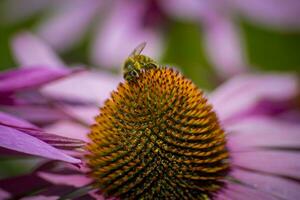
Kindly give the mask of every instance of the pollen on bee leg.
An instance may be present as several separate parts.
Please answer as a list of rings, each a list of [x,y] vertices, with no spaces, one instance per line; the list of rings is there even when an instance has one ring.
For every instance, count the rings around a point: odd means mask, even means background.
[[[201,91],[190,81],[174,70],[166,68],[150,69],[142,71],[134,82],[128,81],[121,83],[101,109],[99,113],[89,135],[91,141],[86,147],[89,153],[86,157],[88,165],[91,170],[91,176],[95,181],[95,186],[103,193],[108,196],[118,197],[122,199],[209,199],[224,186],[223,180],[230,168],[228,160],[229,156],[226,146],[225,135],[214,112]]]

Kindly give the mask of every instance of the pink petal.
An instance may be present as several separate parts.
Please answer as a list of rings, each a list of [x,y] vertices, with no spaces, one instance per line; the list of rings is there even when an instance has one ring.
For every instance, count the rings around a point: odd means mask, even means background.
[[[47,133],[43,131],[37,127],[24,120],[5,113],[0,112],[0,124],[9,127],[13,128],[39,139],[55,147],[62,149],[71,149],[78,148],[83,146],[83,141],[81,140],[72,139],[72,137],[65,136],[63,137],[57,135],[51,134],[48,131]]]
[[[3,124],[15,126],[26,128],[37,128],[36,126],[20,118],[14,116],[7,113],[1,112],[0,110],[0,124]]]
[[[283,28],[296,29],[300,27],[300,11],[299,13],[300,7],[300,2],[297,0],[263,0],[265,1],[257,0],[243,0],[245,1],[237,0],[231,0],[232,6],[239,12],[243,14],[255,22],[260,23],[264,25],[270,25],[270,26],[282,29]]]
[[[106,100],[109,96],[111,91],[113,91],[121,80],[121,77],[114,76],[108,73],[92,71],[93,72],[84,72],[68,78],[48,85],[42,89],[42,93],[48,96],[74,100],[75,99],[94,103],[99,105]],[[85,88],[83,89],[77,89],[79,88]]]
[[[210,16],[210,19],[205,19],[204,30],[205,42],[206,50],[211,61],[216,69],[216,71],[221,77],[226,78],[230,77],[237,74],[247,71],[246,62],[244,57],[243,48],[239,34],[237,29],[228,16],[219,16],[218,14],[215,16]]]
[[[226,130],[229,133],[228,138],[228,145],[232,151],[241,151],[246,150],[252,147],[267,147],[290,148],[294,148],[296,149],[300,147],[300,125],[298,124],[286,122],[265,117],[257,117],[253,118],[249,118],[244,120],[240,120],[239,122],[234,124],[227,127]]]
[[[7,192],[1,189],[0,190],[0,199],[7,199],[11,198],[11,195]]]
[[[217,113],[222,122],[229,120],[256,107],[257,104],[264,100],[277,101],[281,101],[288,100],[293,98],[297,95],[298,91],[298,82],[297,77],[291,74],[255,74],[251,75],[243,75],[237,76],[231,79],[223,84],[212,93],[209,98]]]
[[[279,177],[262,174],[255,173],[242,170],[238,170],[236,169],[230,174],[232,175],[239,180],[240,180],[250,186],[266,193],[271,194],[280,198],[281,199],[298,199],[299,196],[300,198],[300,186],[297,182],[286,179]]]
[[[38,34],[47,41],[48,41],[51,46],[59,50],[63,50],[75,45],[88,29],[88,27],[99,10],[102,3],[102,0],[73,0],[71,1],[60,2],[55,6],[54,11],[50,17],[43,21],[38,29]],[[73,23],[76,22],[76,25]]]
[[[100,27],[99,25],[100,30],[98,31],[97,36],[94,42],[91,58],[93,62],[97,65],[107,67],[114,67],[119,69],[124,61],[133,50],[136,46],[143,42],[147,42],[147,46],[143,52],[145,54],[156,59],[161,52],[161,46],[160,35],[156,31],[151,28],[144,27],[141,21],[145,13],[146,3],[137,1],[115,1],[113,6],[113,10],[110,12],[108,17]]]
[[[56,200],[60,198],[57,196],[49,196],[37,195],[35,196],[22,198],[22,200]]]
[[[278,199],[259,190],[254,189],[237,183],[227,183],[226,186],[223,191],[219,192],[216,196],[216,199],[219,200],[255,200],[278,200]]]
[[[54,68],[60,68],[64,66],[64,64],[63,63],[50,47],[39,38],[27,32],[24,32],[19,34],[13,39],[12,44],[14,55],[19,64],[26,67],[37,66],[49,67]]]
[[[76,159],[67,155],[63,153],[59,150],[40,140],[34,137],[22,132],[12,128],[0,125],[0,145],[1,147],[29,154],[48,158],[50,159],[59,160],[72,163],[81,163],[80,159]]]
[[[28,105],[30,106],[24,105],[26,106],[1,106],[1,109],[5,111],[28,121],[38,124],[47,124],[52,123],[58,120],[64,120],[69,119],[69,116],[68,116],[60,111],[60,110],[49,107],[33,105]]]
[[[209,9],[211,1],[188,0],[165,0],[160,2],[160,4],[171,17],[179,17],[177,18],[185,19],[198,20],[200,15],[201,15],[201,12],[205,12],[205,10]]]
[[[281,175],[288,176],[294,178],[300,178],[300,154],[295,151],[291,151],[267,150],[265,151],[255,151],[235,152],[231,152],[232,161],[235,166],[240,166],[248,169]]]
[[[21,196],[30,192],[37,191],[35,190],[40,189],[51,186],[50,185],[50,183],[39,177],[35,174],[30,174],[26,175],[23,175],[0,180],[0,188],[6,192],[10,193],[11,199],[15,199],[19,196]],[[2,199],[1,196],[0,199]]]
[[[38,175],[45,180],[54,184],[65,185],[77,187],[82,187],[92,182],[93,181],[89,178],[83,175],[70,175],[58,174],[42,172],[39,172]]]
[[[73,70],[65,69],[43,68],[45,67],[35,66],[37,67],[28,68],[16,69],[7,71],[0,74],[0,93],[7,93],[26,89],[31,88],[36,88],[41,86],[47,83],[54,81],[72,74],[79,71],[78,69]]]
[[[221,77],[226,78],[239,73],[247,71],[243,50],[242,42],[239,36],[239,31],[234,24],[227,9],[228,6],[225,1],[214,1],[184,0],[166,0],[161,3],[168,13],[174,16],[186,19],[191,19],[202,24],[204,33],[206,50],[211,61],[216,69],[216,71]]]
[[[44,128],[47,132],[54,133],[57,135],[70,138],[77,139],[84,141],[88,141],[87,137],[87,133],[89,133],[89,128],[83,126],[78,123],[67,121],[60,121],[56,123],[55,123]]]
[[[81,120],[82,121],[89,125],[93,124],[95,121],[95,119],[94,119],[99,113],[99,107],[97,106],[64,106],[64,110],[74,117]]]

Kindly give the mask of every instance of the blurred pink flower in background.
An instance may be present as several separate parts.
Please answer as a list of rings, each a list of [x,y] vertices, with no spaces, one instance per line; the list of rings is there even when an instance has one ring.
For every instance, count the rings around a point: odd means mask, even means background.
[[[188,19],[200,23],[203,27],[206,49],[208,56],[216,69],[216,71],[221,77],[226,78],[247,71],[249,66],[244,50],[243,38],[237,25],[236,20],[237,15],[240,15],[257,24],[262,24],[268,27],[278,29],[282,31],[288,31],[300,28],[300,3],[296,0],[289,0],[285,1],[277,0],[268,0],[264,1],[258,0],[214,0],[210,1],[200,0],[167,0],[162,2],[162,4],[165,9],[171,15],[183,19]]]
[[[66,50],[75,45],[85,36],[87,31],[92,31],[94,35],[92,40],[90,57],[92,62],[95,66],[108,67],[119,67],[130,51],[138,44],[144,41],[148,41],[148,47],[145,51],[146,54],[157,59],[161,56],[164,48],[164,38],[168,36],[168,31],[165,25],[170,18],[190,19],[203,27],[206,51],[210,60],[221,78],[227,78],[233,75],[246,72],[249,68],[244,50],[243,38],[235,21],[237,15],[247,18],[255,23],[260,24],[283,31],[287,30],[300,29],[299,12],[300,6],[298,0],[268,0],[264,1],[256,0],[243,1],[237,0],[214,0],[210,1],[196,0],[172,0],[158,1],[154,0],[140,1],[127,0],[123,1],[117,0],[107,2],[99,0],[83,0],[39,1],[35,0],[21,1],[12,0],[6,2],[6,8],[7,16],[12,16],[16,21],[42,10],[49,13],[36,28],[36,33],[45,40],[54,48],[59,51]]]
[[[69,0],[51,1],[47,0],[42,3],[35,0],[30,0],[25,2],[15,1],[8,1],[5,9],[8,17],[12,16],[11,12],[17,12],[16,16],[22,15],[14,20],[22,20],[24,16],[29,16],[41,10],[46,10],[50,13],[49,16],[40,22],[36,29],[36,33],[50,44],[55,49],[59,51],[67,50],[77,44],[88,31],[92,31],[94,34],[91,44],[91,52],[89,55],[92,62],[95,66],[119,68],[123,61],[129,54],[131,50],[135,48],[137,44],[147,41],[148,47],[144,52],[152,57],[157,58],[161,55],[162,43],[160,31],[161,26],[160,21],[161,16],[155,1],[140,1],[124,0],[126,1],[115,0],[107,2],[100,0]]]
[[[226,182],[226,187],[217,195],[216,199],[295,199],[299,197],[300,161],[298,150],[300,145],[300,124],[285,117],[291,110],[299,113],[299,107],[293,103],[299,93],[299,85],[297,77],[291,74],[250,74],[237,76],[229,80],[209,94],[209,100],[212,104],[227,135],[228,148],[230,152],[232,169]],[[55,160],[59,160],[78,164],[84,152],[81,147],[83,141],[87,141],[86,135],[89,131],[88,126],[92,124],[94,116],[98,113],[98,109],[121,80],[120,77],[94,70],[95,71],[85,71],[72,75],[65,75],[63,79],[54,81],[42,76],[40,85],[35,85],[36,90],[54,99],[67,99],[76,102],[86,102],[86,104],[69,104],[59,107],[72,116],[72,120],[64,119],[58,119],[50,125],[44,125],[42,129],[19,118],[3,113],[0,118],[0,126],[5,137],[0,139],[0,146],[5,149],[10,149]],[[64,196],[86,186],[92,181],[85,174],[87,170],[84,165],[84,160],[81,160],[82,164],[80,169],[70,164],[47,162],[38,168],[30,175],[0,181],[0,195],[6,196],[17,197],[30,194],[38,185],[40,189],[45,189],[35,198]],[[49,61],[54,58],[60,60],[57,56],[36,37],[28,33],[23,33],[17,37],[13,43],[15,55],[22,65],[21,57],[41,64],[43,59]],[[19,85],[20,91],[24,89],[23,85],[28,85],[32,80],[16,79],[7,86],[13,88]],[[39,53],[39,48],[47,49],[40,60],[39,54],[33,54],[25,49],[33,47]],[[55,140],[42,139],[46,136],[53,137],[52,133],[65,136],[55,138]],[[69,151],[61,150],[60,147],[71,147]],[[22,69],[10,72],[11,73],[23,73]],[[0,77],[6,77],[6,81],[11,80],[1,73]],[[43,151],[36,152],[38,147],[42,147]],[[19,184],[27,186],[19,190]],[[47,65],[49,71],[53,69],[51,65]],[[0,101],[5,96],[1,95]],[[93,193],[88,194],[96,197]],[[101,199],[98,195],[96,198]]]

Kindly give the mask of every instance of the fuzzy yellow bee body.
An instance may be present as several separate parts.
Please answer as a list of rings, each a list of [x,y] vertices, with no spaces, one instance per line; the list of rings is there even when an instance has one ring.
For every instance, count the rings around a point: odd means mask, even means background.
[[[159,68],[159,66],[154,60],[147,56],[141,54],[142,50],[145,48],[146,44],[147,43],[143,43],[139,45],[138,45],[129,56],[125,61],[123,67],[123,76],[125,80],[130,81],[135,80],[139,75],[142,70],[152,69],[155,68]]]

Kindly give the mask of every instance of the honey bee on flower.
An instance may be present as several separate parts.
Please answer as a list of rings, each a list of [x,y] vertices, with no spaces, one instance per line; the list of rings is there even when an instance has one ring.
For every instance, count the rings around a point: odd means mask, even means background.
[[[123,75],[125,80],[130,81],[134,80],[135,78],[139,76],[139,73],[143,70],[150,69],[154,69],[159,68],[159,65],[151,58],[147,56],[141,54],[146,45],[146,42],[143,42],[135,48],[129,56],[125,61],[123,67]]]

